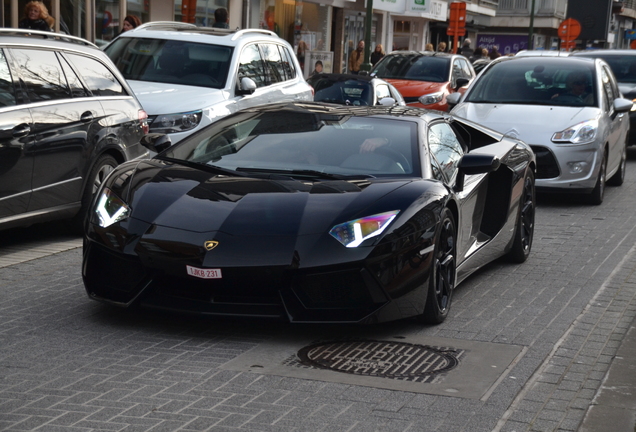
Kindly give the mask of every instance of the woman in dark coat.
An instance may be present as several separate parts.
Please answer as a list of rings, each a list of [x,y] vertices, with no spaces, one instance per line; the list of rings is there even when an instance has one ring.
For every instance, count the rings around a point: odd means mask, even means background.
[[[374,51],[372,52],[370,57],[370,61],[373,66],[382,58],[384,57],[385,53],[382,45],[381,44],[377,44]]]
[[[24,12],[24,17],[18,24],[18,28],[46,31],[51,31],[55,21],[48,13],[46,6],[40,1],[33,0],[26,4]]]

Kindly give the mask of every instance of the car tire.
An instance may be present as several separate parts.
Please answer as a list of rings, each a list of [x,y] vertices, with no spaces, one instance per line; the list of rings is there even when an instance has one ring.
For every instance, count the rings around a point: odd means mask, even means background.
[[[81,199],[81,209],[71,222],[74,229],[83,232],[84,221],[92,201],[94,195],[108,175],[119,165],[115,158],[109,155],[103,155],[96,162],[90,172]]]
[[[445,320],[451,307],[452,297],[454,291],[456,278],[456,226],[453,214],[448,208],[445,208],[441,215],[439,231],[436,236],[433,259],[429,280],[428,292],[423,314],[419,317],[421,321],[430,324],[440,324]]]
[[[621,186],[624,182],[625,174],[626,170],[627,152],[627,142],[623,146],[621,158],[618,171],[609,179],[607,180],[607,184],[613,186]]]
[[[595,186],[592,192],[587,197],[587,203],[594,205],[598,205],[602,204],[604,198],[604,194],[606,182],[606,173],[607,161],[605,155],[605,151],[601,156],[601,165],[599,169],[599,172]]]
[[[516,227],[512,249],[509,251],[507,256],[510,261],[516,263],[522,263],[526,261],[530,253],[533,241],[536,201],[535,180],[533,171],[529,168],[524,180],[523,192],[520,201]]]

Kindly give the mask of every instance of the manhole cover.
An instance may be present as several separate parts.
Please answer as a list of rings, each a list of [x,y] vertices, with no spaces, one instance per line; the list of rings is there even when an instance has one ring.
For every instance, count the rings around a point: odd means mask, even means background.
[[[427,346],[400,342],[359,340],[357,341],[335,341],[317,343],[303,348],[296,353],[302,364],[324,369],[329,369],[334,371],[358,375],[405,379],[434,375],[451,370],[458,364],[458,360],[453,349],[438,349]]]

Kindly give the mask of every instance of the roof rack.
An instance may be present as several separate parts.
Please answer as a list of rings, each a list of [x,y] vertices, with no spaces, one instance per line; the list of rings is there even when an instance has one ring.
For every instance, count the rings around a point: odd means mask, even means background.
[[[141,25],[132,30],[133,31],[148,29],[159,30],[184,31],[195,31],[203,33],[222,35],[227,35],[232,34],[232,40],[235,40],[243,35],[252,33],[278,37],[276,33],[270,30],[253,28],[243,29],[231,29],[195,26],[194,24],[175,21],[157,21],[153,22],[149,22]]]
[[[252,28],[248,28],[248,29],[237,30],[235,34],[233,35],[232,40],[234,40],[245,34],[251,33],[262,34],[263,34],[275,37],[280,37],[274,32],[269,30],[263,29]]]
[[[132,30],[137,30],[153,28],[160,28],[181,29],[186,28],[188,29],[197,28],[197,26],[193,24],[189,23],[174,21],[153,21],[142,24]]]
[[[98,48],[96,45],[85,39],[78,37],[61,33],[57,33],[53,32],[25,29],[4,28],[0,28],[0,36],[27,36],[38,37],[44,39],[61,41],[75,43],[81,45]]]

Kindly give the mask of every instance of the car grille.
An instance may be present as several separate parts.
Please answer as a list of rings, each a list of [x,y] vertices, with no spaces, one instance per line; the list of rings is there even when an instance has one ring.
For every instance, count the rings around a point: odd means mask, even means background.
[[[536,156],[537,166],[536,179],[542,179],[555,178],[560,175],[560,171],[559,166],[553,154],[548,148],[540,146],[531,146],[532,149]]]
[[[294,283],[293,290],[306,308],[311,309],[318,308],[322,309],[329,308],[358,308],[372,305],[374,302],[365,283],[359,270],[336,272],[321,274],[312,274],[301,276]]]

